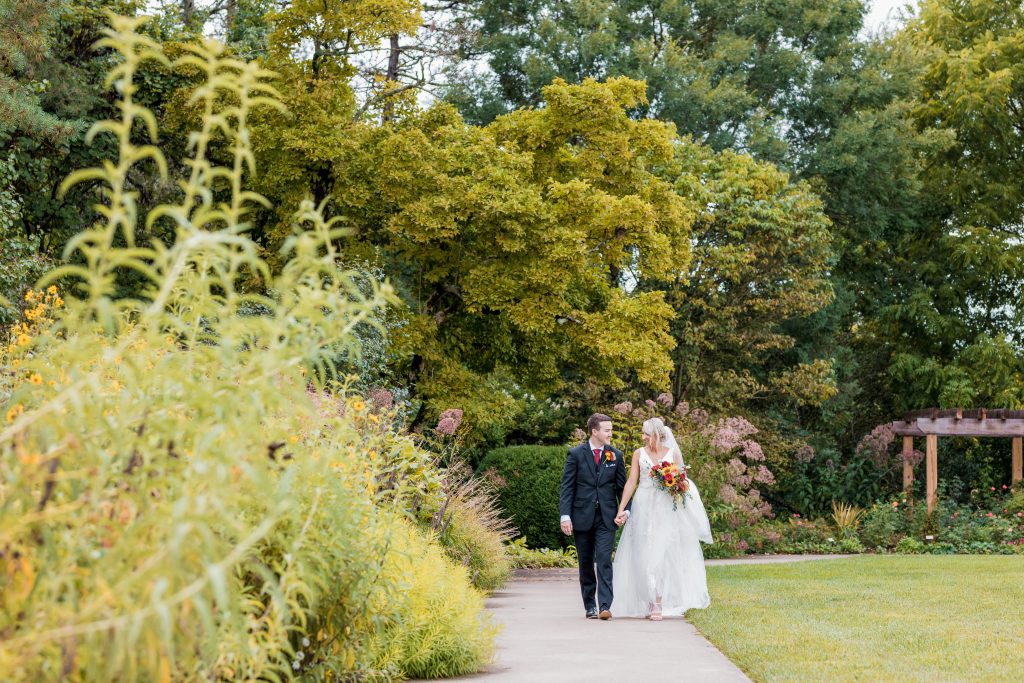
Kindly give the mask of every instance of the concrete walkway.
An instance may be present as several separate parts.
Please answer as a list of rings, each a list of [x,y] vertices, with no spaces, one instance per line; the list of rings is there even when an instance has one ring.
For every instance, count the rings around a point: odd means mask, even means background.
[[[483,683],[568,683],[581,682],[662,683],[750,683],[750,679],[682,618],[667,618],[660,623],[639,619],[614,618],[606,622],[584,619],[575,569],[521,570],[504,589],[492,594],[486,606],[503,629],[498,638],[495,662],[482,673],[458,679]],[[788,562],[827,559],[834,556],[764,556],[725,560],[709,560],[708,565]]]

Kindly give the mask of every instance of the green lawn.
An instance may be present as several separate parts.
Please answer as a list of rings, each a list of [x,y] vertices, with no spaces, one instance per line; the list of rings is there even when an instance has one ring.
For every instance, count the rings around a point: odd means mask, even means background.
[[[712,607],[688,613],[691,622],[755,681],[838,682],[929,681],[1018,681],[1024,677],[1024,556],[860,556],[843,559],[768,565],[717,566],[708,568]]]

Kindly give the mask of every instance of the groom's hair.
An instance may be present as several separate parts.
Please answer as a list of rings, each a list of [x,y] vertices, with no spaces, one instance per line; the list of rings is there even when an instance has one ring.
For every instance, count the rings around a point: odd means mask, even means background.
[[[607,415],[599,413],[591,415],[587,423],[588,431],[588,435],[593,433],[593,431],[599,428],[601,423],[606,422],[611,422],[612,418]]]

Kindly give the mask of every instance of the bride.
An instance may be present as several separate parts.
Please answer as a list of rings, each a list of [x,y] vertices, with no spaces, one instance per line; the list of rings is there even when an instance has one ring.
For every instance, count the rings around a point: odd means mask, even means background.
[[[671,431],[660,418],[651,418],[643,424],[643,447],[634,452],[630,471],[618,510],[620,517],[635,492],[635,498],[615,555],[613,566],[614,612],[617,616],[636,617],[644,616],[653,620],[661,620],[663,614],[680,616],[692,608],[707,608],[710,602],[700,541],[712,543],[710,525],[696,485],[691,479],[685,502],[673,510],[673,499],[666,491],[660,490],[649,475],[654,463],[673,461],[680,468],[684,467],[680,450]]]

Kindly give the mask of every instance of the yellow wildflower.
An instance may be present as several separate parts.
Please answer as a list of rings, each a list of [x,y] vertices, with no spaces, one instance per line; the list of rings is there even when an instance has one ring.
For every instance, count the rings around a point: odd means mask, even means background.
[[[365,402],[360,399],[356,399],[352,404],[353,409],[358,412],[362,412],[365,408]]]
[[[25,301],[27,302],[31,302],[34,300],[35,296],[34,292],[31,289],[26,292],[25,297]]]
[[[23,332],[17,337],[17,342],[19,346],[26,346],[31,343],[31,338]]]
[[[57,289],[55,285],[51,285],[47,290],[47,292],[51,295],[56,295],[57,293]]]
[[[110,387],[114,392],[118,392],[121,390],[122,386],[117,379],[113,379],[110,383]]]
[[[41,375],[38,373],[32,373],[29,378],[29,382],[34,385],[39,385],[43,382]]]
[[[8,423],[12,422],[20,415],[24,412],[24,406],[19,403],[14,405],[7,413],[6,418]]]

